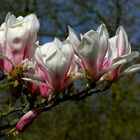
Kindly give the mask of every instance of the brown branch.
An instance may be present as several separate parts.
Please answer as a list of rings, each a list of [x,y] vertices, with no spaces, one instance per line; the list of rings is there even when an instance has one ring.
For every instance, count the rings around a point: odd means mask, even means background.
[[[14,120],[14,121],[7,123],[2,126],[0,126],[0,137],[6,136],[8,133],[10,128],[14,128],[19,120],[17,119]]]
[[[52,97],[53,98],[49,101],[46,101],[42,103],[36,105],[35,104],[33,108],[29,108],[32,110],[33,109],[40,109],[40,108],[44,110],[42,111],[48,111],[52,109],[54,107],[66,101],[70,101],[68,100],[75,101],[79,101],[87,97],[97,93],[105,91],[110,88],[111,84],[112,83],[109,82],[105,83],[105,84],[101,86],[99,85],[101,84],[97,85],[94,83],[95,84],[90,84],[77,92],[77,91],[73,93],[74,92],[72,92],[70,87],[66,89],[62,92],[58,94],[54,94],[58,96]],[[4,136],[9,132],[9,128],[14,128],[19,120],[20,119],[15,119],[14,121],[10,122],[7,123],[2,126],[0,126],[0,137]],[[7,112],[2,114],[1,117],[1,118],[6,117],[11,114],[16,112],[20,111],[20,116],[24,114],[24,110],[20,108],[18,109],[14,109],[14,108],[12,109]],[[29,102],[28,105],[30,104]]]
[[[8,116],[9,115],[16,112],[22,111],[22,109],[21,108],[15,109],[16,108],[11,108],[6,112],[4,112],[0,114],[0,119],[1,119]]]
[[[47,111],[59,104],[66,101],[70,100],[74,101],[78,101],[83,99],[96,93],[102,92],[105,91],[110,88],[110,87],[112,83],[109,82],[109,84],[108,82],[104,88],[99,88],[95,90],[92,88],[91,88],[88,86],[83,89],[77,93],[76,91],[75,93],[71,95],[70,93],[67,94],[62,97],[59,97],[52,101],[51,104],[49,104],[44,107],[44,111]]]

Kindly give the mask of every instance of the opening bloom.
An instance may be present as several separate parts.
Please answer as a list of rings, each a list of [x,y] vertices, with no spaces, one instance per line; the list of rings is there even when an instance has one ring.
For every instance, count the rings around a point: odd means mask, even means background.
[[[5,19],[5,22],[1,25],[0,30],[0,63],[1,67],[0,69],[5,75],[1,79],[7,78],[12,92],[14,93],[13,96],[20,98],[23,109],[27,109],[29,111],[24,115],[23,115],[17,124],[16,129],[20,131],[24,130],[43,110],[37,106],[42,106],[47,104],[50,108],[49,104],[56,96],[52,98],[55,93],[58,93],[69,86],[73,81],[77,80],[77,78],[81,77],[87,78],[89,83],[86,86],[88,89],[97,83],[101,81],[112,81],[108,83],[118,80],[122,76],[127,75],[140,70],[140,64],[136,64],[124,70],[121,69],[126,63],[131,61],[140,55],[137,51],[131,51],[131,46],[128,40],[127,34],[121,25],[117,30],[115,36],[109,38],[109,35],[105,25],[101,24],[96,30],[90,30],[83,35],[79,39],[73,29],[69,27],[69,35],[66,40],[62,41],[56,38],[51,42],[46,43],[43,45],[39,45],[38,41],[36,41],[37,37],[37,33],[39,29],[39,22],[35,14],[31,14],[25,17],[21,17],[21,16],[17,18],[13,15],[9,13]],[[83,91],[90,96],[90,92],[86,90],[82,91],[80,96],[78,94],[71,96],[71,100],[76,97],[80,99],[84,97]],[[27,101],[24,101],[23,100],[23,96],[27,97]],[[37,96],[41,96],[46,98],[40,101],[40,97]],[[30,100],[35,99],[32,105]],[[37,104],[38,100],[42,104]],[[67,94],[70,92],[66,89]],[[8,75],[10,77],[8,80]],[[26,106],[26,102],[28,105]]]
[[[8,13],[5,19],[5,22],[1,25],[0,30],[0,56],[3,60],[1,61],[3,69],[6,72],[4,73],[10,72],[13,68],[13,67],[18,65],[26,58],[31,58],[33,55],[35,49],[34,45],[37,37],[37,33],[39,28],[39,22],[35,15],[33,14],[31,14],[25,17],[22,17],[20,16],[17,18],[9,13]]]
[[[69,27],[69,37],[72,45],[75,51],[80,58],[81,60],[81,64],[84,71],[88,71],[88,74],[89,72],[91,78],[93,79],[98,75],[99,71],[101,71],[103,67],[104,59],[105,56],[108,48],[108,41],[109,35],[108,37],[108,32],[104,24],[101,24],[96,31],[92,30],[89,31],[83,35],[82,34],[80,41],[78,38],[73,29]]]
[[[118,79],[120,77],[125,74],[125,72],[121,74],[121,69],[124,64],[131,61],[135,58],[139,56],[139,53],[135,51],[131,52],[131,47],[129,42],[128,41],[127,35],[125,31],[121,25],[117,30],[115,36],[109,39],[108,31],[107,30],[104,24],[101,24],[97,29],[96,31],[92,30],[88,31],[88,32],[81,36],[81,39],[79,39],[73,29],[69,27],[69,37],[72,45],[76,53],[79,57],[81,60],[81,65],[83,69],[83,71],[88,72],[91,79],[98,81],[100,78],[106,80],[114,81]],[[136,66],[130,68],[131,73],[140,69],[138,65],[134,65]],[[129,73],[128,70],[130,69],[127,69],[127,74]]]
[[[109,39],[109,47],[108,52],[106,56],[106,61],[104,65],[104,68],[110,67],[116,64],[117,62],[118,64],[118,61],[124,60],[125,60],[123,64],[123,61],[122,62],[122,64],[120,63],[117,67],[113,68],[114,69],[104,75],[103,78],[104,79],[111,80],[115,81],[116,80],[123,75],[125,74],[122,71],[122,66],[126,63],[132,61],[133,59],[139,56],[139,53],[136,51],[131,52],[131,46],[129,42],[128,41],[127,35],[123,27],[121,25],[117,30],[115,36]],[[139,65],[135,65],[133,68],[133,65],[130,69],[131,73],[136,71],[140,69]],[[129,73],[129,69],[127,69],[127,74]]]

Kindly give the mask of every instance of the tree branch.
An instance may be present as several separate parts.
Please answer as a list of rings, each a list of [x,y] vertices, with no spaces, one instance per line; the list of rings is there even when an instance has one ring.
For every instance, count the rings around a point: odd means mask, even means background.
[[[97,85],[94,83],[89,84],[84,87],[83,89],[76,91],[73,92],[71,89],[73,87],[70,87],[66,89],[58,94],[54,94],[54,98],[52,95],[52,98],[49,100],[47,101],[46,99],[43,103],[37,104],[33,104],[35,105],[31,108],[29,108],[30,110],[35,109],[43,109],[43,113],[44,111],[48,111],[50,110],[54,107],[66,101],[70,101],[68,100],[75,101],[79,101],[87,97],[97,93],[105,91],[110,88],[110,87],[112,83],[108,82],[104,83],[102,83]],[[9,133],[9,128],[14,128],[19,120],[17,117],[14,121],[10,122],[7,123],[1,126],[0,127],[0,137],[7,135],[8,131]],[[20,112],[20,116],[21,116],[25,113],[24,110],[25,109],[17,108],[19,109],[12,108],[12,109],[5,113],[2,113],[0,117],[1,118],[7,117],[9,115],[16,112]],[[27,105],[28,107],[30,103],[30,99],[29,102]],[[25,107],[26,109],[26,106]]]
[[[0,114],[0,119],[3,119],[1,118],[6,117],[11,114],[17,112],[22,111],[22,109],[21,108],[15,109],[16,108],[11,108],[6,112],[4,112]]]

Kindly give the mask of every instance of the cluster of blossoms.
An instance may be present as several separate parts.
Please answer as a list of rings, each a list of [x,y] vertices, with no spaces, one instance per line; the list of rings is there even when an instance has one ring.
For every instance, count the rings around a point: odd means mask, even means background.
[[[8,14],[6,17],[5,22],[1,25],[0,30],[0,66],[7,78],[15,78],[20,77],[25,83],[29,83],[27,87],[33,92],[37,90],[39,95],[47,99],[51,96],[52,93],[56,93],[64,89],[70,85],[74,81],[80,77],[88,77],[91,81],[98,82],[106,80],[112,82],[117,80],[123,76],[140,70],[140,64],[136,64],[124,70],[122,67],[128,62],[139,56],[139,53],[135,51],[131,52],[131,47],[127,37],[127,35],[123,27],[121,25],[117,30],[115,36],[109,38],[108,32],[104,24],[102,24],[95,30],[91,30],[86,33],[78,38],[78,37],[72,28],[68,27],[69,33],[65,41],[61,41],[57,38],[50,42],[40,46],[37,40],[37,33],[39,29],[39,22],[37,18],[33,13],[25,17],[21,17],[16,18],[14,15]],[[20,130],[27,124],[31,122],[41,111],[30,111],[23,116],[17,125],[17,129]]]

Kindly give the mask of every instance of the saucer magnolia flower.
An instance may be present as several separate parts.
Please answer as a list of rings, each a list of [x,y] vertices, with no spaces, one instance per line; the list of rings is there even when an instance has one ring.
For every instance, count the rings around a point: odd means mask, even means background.
[[[34,120],[42,111],[42,109],[33,109],[35,110],[31,110],[21,117],[21,118],[18,122],[16,126],[16,129],[19,131],[24,131],[25,128],[31,124]]]
[[[22,80],[29,81],[28,85],[27,83],[27,88],[31,91],[33,92],[31,93],[38,95],[38,94],[44,97],[44,96],[47,97],[48,97],[50,89],[48,88],[46,84],[45,83],[45,87],[43,83],[45,81],[43,80],[45,79],[41,78],[45,76],[43,72],[44,71],[39,70],[41,69],[36,64],[34,57],[31,60],[27,59],[24,60],[22,66],[24,78],[22,78]],[[29,77],[27,78],[24,77]],[[33,80],[34,79],[36,80]]]
[[[131,52],[131,47],[128,41],[127,35],[123,27],[121,25],[117,30],[115,36],[109,39],[109,45],[108,52],[106,56],[106,63],[104,64],[104,68],[109,67],[113,65],[119,61],[121,60],[125,60],[125,63],[130,61],[134,59],[134,58],[139,56],[139,53],[136,51]],[[102,79],[112,80],[110,81],[115,80],[117,80],[120,76],[134,72],[140,70],[140,65],[138,64],[134,65],[127,69],[123,72],[122,73],[121,69],[124,64],[124,63],[117,66],[117,67],[103,76],[104,78]]]
[[[42,75],[44,79],[44,80],[48,86],[52,88],[52,90],[58,91],[64,88],[67,84],[65,81],[67,76],[73,59],[73,55],[74,55],[72,47],[71,47],[69,39],[67,39],[63,42],[57,39],[56,38],[53,42],[47,43],[42,46],[40,46],[36,49],[35,56],[35,57],[37,64],[41,70],[44,74]]]
[[[103,67],[104,60],[108,47],[108,38],[109,38],[107,30],[104,24],[101,24],[96,31],[92,30],[89,31],[82,36],[80,41],[77,36],[73,30],[69,26],[69,37],[73,47],[78,56],[81,58],[82,64],[81,62],[84,71],[88,71],[89,74],[92,79],[94,79],[102,69]]]
[[[31,14],[25,17],[21,17],[21,16],[17,18],[9,13],[8,14],[5,20],[5,23],[2,24],[0,30],[0,46],[1,50],[0,54],[0,58],[3,58],[3,68],[5,71],[6,72],[10,72],[12,69],[12,67],[17,65],[21,63],[24,59],[28,57],[28,58],[32,57],[34,50],[35,50],[34,45],[35,42],[37,37],[37,32],[39,28],[39,22],[35,15],[33,14]]]

